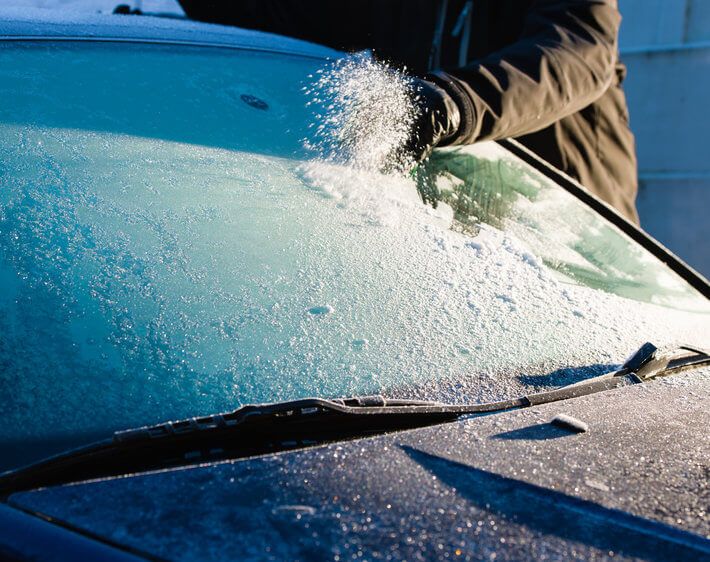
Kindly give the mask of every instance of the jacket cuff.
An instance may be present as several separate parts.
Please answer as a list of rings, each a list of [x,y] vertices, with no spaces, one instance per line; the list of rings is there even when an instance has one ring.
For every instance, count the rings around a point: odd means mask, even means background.
[[[443,140],[438,146],[465,144],[474,142],[475,122],[476,113],[474,104],[464,85],[460,80],[445,72],[439,70],[426,75],[425,79],[430,81],[440,87],[452,98],[459,110],[460,116],[460,124],[457,132],[453,135]]]

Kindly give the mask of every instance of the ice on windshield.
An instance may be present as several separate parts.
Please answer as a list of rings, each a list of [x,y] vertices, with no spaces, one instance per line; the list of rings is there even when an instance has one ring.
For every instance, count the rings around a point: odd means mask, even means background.
[[[367,53],[358,53],[329,62],[310,77],[308,86],[304,88],[308,106],[314,109],[309,134],[304,140],[305,146],[320,160],[342,164],[352,168],[376,172],[384,171],[406,173],[414,164],[404,149],[419,110],[412,101],[417,92],[413,81],[397,70],[384,63],[375,60]]]
[[[422,203],[422,178],[380,173],[307,157],[300,144],[310,121],[301,90],[321,62],[254,53],[141,46],[73,45],[30,47],[19,44],[0,48],[0,329],[1,448],[11,451],[9,465],[34,458],[73,440],[103,437],[109,430],[231,409],[249,403],[305,397],[376,393],[457,401],[491,400],[570,382],[611,368],[646,339],[661,345],[680,341],[702,345],[710,327],[707,304],[680,280],[558,188],[513,170],[523,165],[494,144],[456,151],[432,173],[437,205]],[[514,183],[515,195],[489,193],[501,210],[489,215],[464,198],[485,188],[467,181],[455,162],[466,156],[466,165],[512,169],[497,178]],[[627,293],[595,289],[597,277],[628,278]],[[664,283],[646,284],[636,265],[647,264]],[[634,283],[647,292],[633,296]]]

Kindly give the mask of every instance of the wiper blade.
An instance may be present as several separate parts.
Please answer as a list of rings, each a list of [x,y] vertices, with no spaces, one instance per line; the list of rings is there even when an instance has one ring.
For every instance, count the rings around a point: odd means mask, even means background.
[[[671,352],[659,353],[656,347],[647,342],[619,370],[555,390],[492,403],[459,405],[425,401],[389,399],[378,396],[332,399],[312,398],[272,404],[248,405],[232,412],[164,423],[158,425],[117,432],[109,439],[47,459],[0,476],[0,496],[5,497],[17,491],[86,480],[220,460],[241,458],[400,430],[421,427],[454,420],[465,415],[482,415],[573,398],[646,381],[687,368],[710,364],[710,353],[696,348],[685,346]]]

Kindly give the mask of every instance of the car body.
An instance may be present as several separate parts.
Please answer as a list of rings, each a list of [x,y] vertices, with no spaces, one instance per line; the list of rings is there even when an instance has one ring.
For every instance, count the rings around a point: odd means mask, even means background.
[[[512,142],[441,150],[416,179],[349,167],[303,148],[314,112],[301,91],[338,53],[291,39],[188,22],[115,16],[56,19],[7,13],[0,22],[0,151],[4,184],[0,200],[0,259],[4,425],[0,438],[4,476],[0,554],[20,559],[407,559],[657,559],[710,557],[707,496],[709,367],[642,384],[624,360],[647,340],[664,349],[686,344],[699,355],[710,336],[708,282],[581,187]],[[117,433],[112,442],[224,420],[209,416],[251,403],[383,394],[381,406],[398,399],[454,404],[515,402],[516,407],[462,416],[444,423],[408,421],[340,439],[280,439],[270,453],[225,455],[223,448],[191,451],[174,465],[108,473],[12,487],[22,466]],[[604,392],[579,390],[610,371],[628,378]],[[281,419],[314,407],[311,402],[279,412]],[[573,417],[572,426],[549,423],[561,414]],[[537,399],[567,385],[573,393]],[[159,422],[197,417],[182,425]]]

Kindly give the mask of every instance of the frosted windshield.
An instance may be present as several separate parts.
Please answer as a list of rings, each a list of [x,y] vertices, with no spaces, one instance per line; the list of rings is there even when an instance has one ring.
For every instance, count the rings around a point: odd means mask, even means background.
[[[14,42],[0,45],[0,415],[0,468],[7,468],[118,429],[235,408],[248,403],[305,397],[377,393],[455,401],[491,400],[568,383],[612,368],[646,339],[662,345],[680,341],[702,345],[710,327],[707,301],[661,264],[558,187],[542,178],[495,144],[438,153],[429,186],[408,177],[384,176],[311,160],[302,145],[311,118],[301,91],[322,61],[283,55],[213,48],[120,44]],[[417,188],[438,205],[424,204]]]

